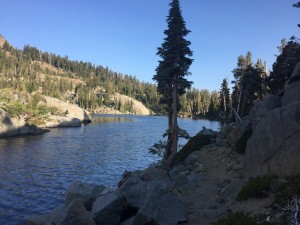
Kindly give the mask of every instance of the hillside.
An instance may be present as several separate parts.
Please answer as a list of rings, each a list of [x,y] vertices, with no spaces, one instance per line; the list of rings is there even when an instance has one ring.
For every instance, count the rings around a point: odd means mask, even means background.
[[[160,103],[160,97],[157,92],[155,84],[140,81],[134,76],[113,71],[107,67],[99,65],[95,65],[89,62],[71,60],[66,56],[62,56],[52,53],[44,52],[37,48],[27,45],[21,50],[14,48],[5,38],[0,36],[0,89],[9,88],[22,92],[33,93],[37,92],[40,94],[56,98],[76,104],[87,110],[97,112],[104,108],[108,109],[115,112],[135,114],[140,113],[131,107],[132,101],[118,102],[118,98],[113,97],[116,93],[132,98],[133,102],[138,101],[142,103],[150,112],[164,114],[164,109]],[[207,90],[190,89],[185,95],[180,98],[181,108],[180,114],[186,116],[196,116],[200,114],[204,115],[208,113],[210,105],[218,106],[218,95],[215,91],[211,93]]]

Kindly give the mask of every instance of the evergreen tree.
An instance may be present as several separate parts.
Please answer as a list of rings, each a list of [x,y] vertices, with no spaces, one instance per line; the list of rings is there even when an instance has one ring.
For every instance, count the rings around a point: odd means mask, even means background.
[[[219,94],[219,108],[221,118],[227,120],[230,116],[230,91],[228,87],[228,83],[226,79],[223,79],[223,81],[221,85],[221,88]]]
[[[296,66],[297,62],[300,61],[300,44],[296,42],[291,41],[286,44],[281,53],[277,58],[275,63],[273,65],[273,71],[271,72],[269,77],[267,77],[267,83],[269,88],[269,92],[273,94],[276,94],[283,90],[283,89],[285,85],[288,81],[291,76],[295,66]]]
[[[263,69],[264,67],[262,64],[261,60],[258,60],[257,65],[253,66],[251,54],[252,53],[248,52],[245,57],[239,55],[237,66],[233,71],[234,78],[235,78],[232,96],[232,101],[233,109],[236,110],[240,117],[246,116],[249,112],[254,102],[260,100],[264,94],[265,86],[265,82],[264,82],[266,75]]]
[[[174,161],[177,150],[178,140],[178,134],[179,130],[177,122],[177,117],[179,96],[185,93],[185,89],[190,88],[192,82],[188,81],[185,77],[189,74],[188,70],[193,61],[190,57],[192,56],[192,52],[189,47],[191,43],[184,38],[191,32],[186,29],[185,21],[182,16],[180,6],[179,0],[173,0],[169,5],[170,7],[169,14],[166,21],[168,25],[168,29],[164,31],[165,37],[162,46],[158,50],[157,55],[159,55],[161,59],[157,68],[156,69],[156,75],[152,78],[158,83],[157,89],[164,99],[164,103],[167,105],[168,117],[168,138],[164,156],[164,165],[169,168],[173,166]]]

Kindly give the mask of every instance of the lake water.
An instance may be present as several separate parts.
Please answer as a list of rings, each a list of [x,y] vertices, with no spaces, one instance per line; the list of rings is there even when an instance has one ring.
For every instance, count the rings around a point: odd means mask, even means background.
[[[70,183],[77,181],[116,186],[124,170],[133,170],[146,168],[150,164],[156,162],[159,158],[148,153],[148,148],[160,139],[167,126],[167,118],[158,116],[121,116],[95,115],[93,123],[77,128],[56,128],[41,136],[27,136],[4,139],[0,139],[0,225],[7,225],[24,224],[26,217],[43,214],[64,203],[65,192]],[[179,119],[179,126],[188,131],[190,135],[194,135],[201,130],[203,126],[216,130],[220,129],[220,123],[203,120]]]

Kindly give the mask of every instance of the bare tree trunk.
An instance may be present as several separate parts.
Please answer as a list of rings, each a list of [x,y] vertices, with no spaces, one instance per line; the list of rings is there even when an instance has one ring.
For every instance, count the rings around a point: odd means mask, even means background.
[[[171,134],[172,128],[172,99],[168,99],[167,112],[168,110],[168,130],[167,141],[166,145],[163,159],[163,163],[167,169],[169,167],[168,164],[168,160],[171,154],[172,142],[172,132]]]
[[[177,76],[174,76],[172,91],[172,128],[171,130],[172,134],[172,138],[171,153],[167,163],[168,168],[172,168],[174,165],[175,157],[177,152],[178,138],[178,131],[177,112],[178,114],[177,105]]]

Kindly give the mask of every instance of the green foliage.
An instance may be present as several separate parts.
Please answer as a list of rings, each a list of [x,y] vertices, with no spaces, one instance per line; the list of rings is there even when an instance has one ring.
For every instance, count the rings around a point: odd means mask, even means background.
[[[242,212],[231,212],[231,211],[227,213],[226,216],[213,223],[213,225],[273,225],[269,222],[261,220],[257,220],[249,215]]]
[[[110,102],[111,94],[118,93],[129,96],[141,102],[155,113],[165,114],[167,109],[160,104],[160,98],[162,102],[166,101],[162,97],[156,90],[156,85],[150,83],[138,81],[136,77],[129,75],[115,72],[106,67],[93,65],[92,63],[79,61],[72,61],[66,56],[63,57],[52,53],[44,52],[35,47],[25,45],[22,51],[11,47],[7,41],[5,45],[0,51],[0,88],[11,88],[20,92],[34,93],[40,90],[43,95],[62,99],[77,104],[86,109],[93,110],[103,105],[110,106]],[[207,90],[201,90],[193,89],[188,91],[185,95],[180,98],[181,112],[182,115],[197,117],[198,115],[207,116],[211,96],[214,96],[214,108],[218,103],[215,93],[211,93]],[[130,111],[130,101],[126,107],[122,106],[124,111]],[[75,83],[74,79],[83,81],[85,83]],[[6,50],[12,54],[5,54]],[[211,116],[212,119],[217,117]]]
[[[183,146],[183,148],[179,151],[177,153],[175,159],[175,163],[178,163],[184,161],[187,156],[194,151],[198,151],[199,150],[205,145],[211,144],[212,142],[212,140],[210,135],[197,135],[193,137]]]
[[[165,153],[167,146],[168,146],[166,141],[160,140],[159,141],[159,142],[154,144],[154,145],[149,148],[149,153],[151,153],[160,157],[162,157]],[[189,139],[191,138],[187,131],[182,129],[179,129],[178,132],[178,137],[180,138]],[[163,138],[165,138],[169,135],[170,131],[168,130],[163,134]],[[177,146],[180,147],[182,146]]]
[[[229,109],[230,101],[230,91],[228,87],[228,83],[226,79],[223,79],[223,81],[221,85],[221,88],[219,92],[219,111],[223,113],[223,117],[225,117],[221,119],[225,120],[229,119],[230,115],[230,107]]]
[[[281,52],[281,54],[277,56],[276,62],[273,65],[273,70],[270,75],[267,79],[267,83],[269,87],[269,92],[273,94],[276,94],[282,90],[288,81],[291,76],[295,66],[296,66],[297,62],[300,61],[300,44],[296,42],[292,41],[291,41],[286,44],[281,47],[280,46]]]
[[[234,84],[232,96],[232,104],[233,108],[237,111],[240,117],[243,117],[249,114],[251,108],[255,101],[260,101],[264,93],[265,95],[265,91],[266,65],[262,64],[260,58],[254,66],[252,60],[252,56],[251,52],[248,52],[245,57],[241,55],[238,58],[237,67],[232,71],[235,79],[232,83]]]
[[[280,185],[279,186],[276,193],[274,197],[274,204],[278,206],[285,206],[283,205],[287,202],[286,201],[290,200],[295,196],[300,196],[300,175],[296,176],[288,177],[284,180],[286,181]]]
[[[258,177],[250,180],[246,183],[239,193],[237,197],[238,202],[239,201],[246,200],[250,198],[257,198],[266,197],[272,189],[275,185],[276,187],[277,179],[275,176],[261,176],[263,177]]]
[[[41,95],[35,94],[31,96],[28,99],[25,95],[20,97],[24,100],[14,100],[11,94],[9,89],[5,90],[1,90],[3,91],[0,93],[1,109],[2,108],[7,112],[8,116],[12,118],[25,116],[27,118],[26,121],[29,125],[41,125],[44,120],[47,119],[49,113],[50,114],[62,115],[62,114],[57,108],[53,107],[48,107],[47,105],[43,104],[39,104],[40,102],[43,103],[44,101],[43,97]]]

